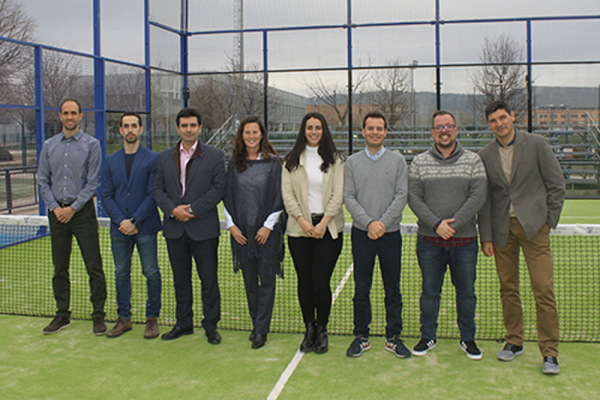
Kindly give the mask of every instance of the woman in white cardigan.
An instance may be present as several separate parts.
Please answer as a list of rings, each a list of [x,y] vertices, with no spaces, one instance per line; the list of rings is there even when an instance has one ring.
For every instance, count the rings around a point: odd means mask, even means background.
[[[344,220],[343,212],[344,162],[333,141],[326,121],[322,114],[313,112],[308,114],[303,118],[298,136],[293,148],[284,159],[284,167],[282,173],[282,190],[284,206],[289,216],[287,225],[288,245],[298,277],[298,295],[306,330],[305,336],[300,347],[300,351],[322,353],[328,351],[327,325],[329,318],[332,298],[330,280],[336,263],[342,248]]]

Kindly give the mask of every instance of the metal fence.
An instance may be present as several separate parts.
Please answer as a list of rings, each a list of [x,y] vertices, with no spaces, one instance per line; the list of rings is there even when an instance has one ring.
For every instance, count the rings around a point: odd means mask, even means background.
[[[454,0],[405,1],[323,0],[265,2],[182,0],[143,0],[143,6],[109,0],[93,0],[84,6],[89,8],[89,32],[93,48],[62,48],[40,39],[38,43],[15,38],[0,30],[0,54],[7,49],[20,53],[23,61],[18,68],[4,60],[0,65],[0,151],[21,159],[0,163],[0,169],[33,164],[45,139],[61,131],[56,108],[64,97],[76,97],[84,107],[83,129],[99,139],[105,156],[119,148],[118,119],[123,111],[136,111],[145,115],[145,145],[159,152],[178,142],[174,119],[180,108],[189,105],[199,108],[203,116],[203,140],[223,136],[248,114],[261,115],[275,139],[295,137],[301,117],[308,111],[321,111],[332,125],[340,126],[337,138],[341,150],[349,155],[360,147],[360,126],[363,115],[374,108],[385,112],[394,131],[410,136],[410,132],[427,132],[432,112],[440,108],[452,110],[464,131],[479,131],[486,128],[481,107],[492,99],[507,99],[519,115],[519,127],[561,137],[557,143],[562,146],[567,138],[584,137],[578,133],[559,135],[551,132],[582,132],[581,126],[598,124],[600,115],[600,3],[578,2],[567,4],[536,2],[525,7],[513,0],[496,5]],[[130,7],[136,7],[137,22],[106,30]],[[564,168],[573,183],[594,166]],[[122,47],[141,56],[141,63],[113,56]],[[135,24],[142,40],[134,43],[122,29]],[[572,160],[575,154],[566,154],[564,160]]]

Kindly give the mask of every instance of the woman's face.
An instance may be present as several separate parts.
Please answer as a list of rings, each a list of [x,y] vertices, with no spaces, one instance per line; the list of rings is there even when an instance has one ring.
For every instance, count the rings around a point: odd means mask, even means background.
[[[307,121],[305,131],[305,135],[307,142],[308,147],[317,147],[321,141],[323,130],[322,124],[320,120],[316,118],[309,118]]]
[[[259,151],[262,138],[262,134],[258,123],[252,122],[253,123],[248,123],[244,126],[242,135],[245,146],[248,153],[256,153]]]

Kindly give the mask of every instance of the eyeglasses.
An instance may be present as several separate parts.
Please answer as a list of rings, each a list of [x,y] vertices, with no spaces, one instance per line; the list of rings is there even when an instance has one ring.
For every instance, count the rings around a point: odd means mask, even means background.
[[[454,130],[456,127],[456,125],[452,124],[449,124],[445,125],[437,125],[433,127],[433,130],[437,132],[442,132],[443,130],[450,131]]]

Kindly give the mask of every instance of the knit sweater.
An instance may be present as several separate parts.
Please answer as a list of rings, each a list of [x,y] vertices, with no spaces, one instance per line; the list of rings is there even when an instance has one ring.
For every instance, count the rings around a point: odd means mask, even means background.
[[[443,219],[457,219],[449,225],[456,230],[454,237],[460,238],[477,236],[476,223],[476,215],[483,205],[486,199],[487,185],[486,174],[483,163],[478,155],[463,148],[458,141],[454,152],[446,159],[433,145],[432,149],[415,157],[411,164],[409,176],[409,206],[418,218],[418,233],[425,236],[437,237],[434,226]]]
[[[401,154],[386,150],[382,156],[375,161],[371,160],[363,150],[347,158],[345,169],[344,202],[353,219],[353,226],[361,230],[367,231],[369,224],[373,221],[381,221],[386,227],[386,233],[399,231],[402,216],[402,212],[407,202],[408,182],[408,169],[404,158]]]

